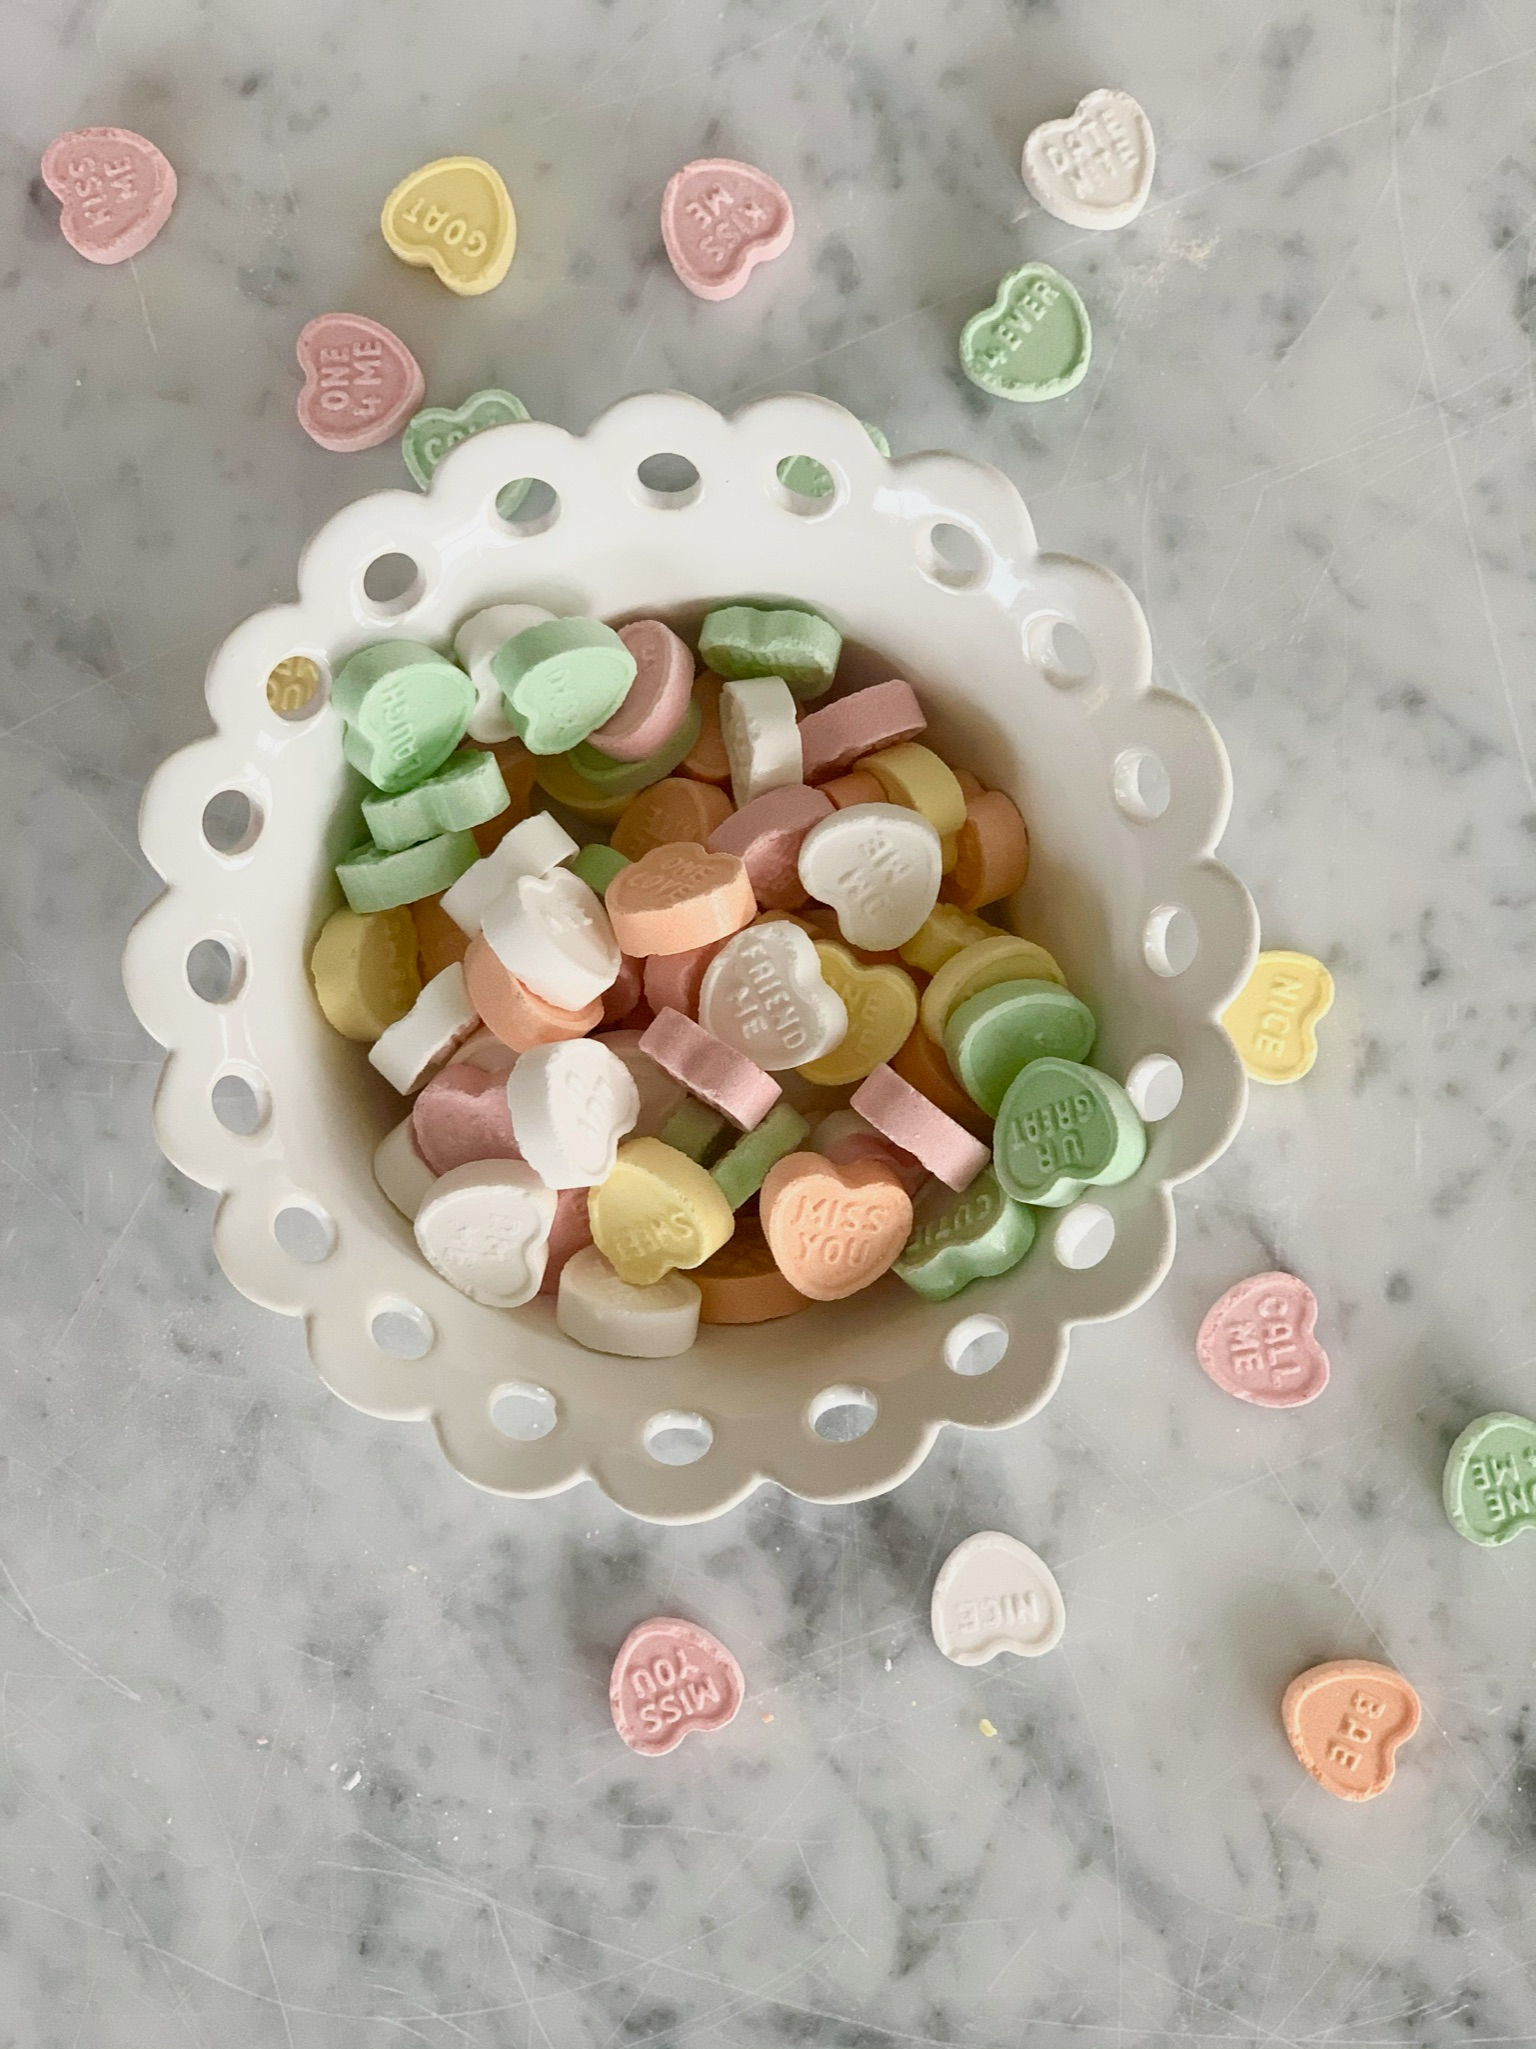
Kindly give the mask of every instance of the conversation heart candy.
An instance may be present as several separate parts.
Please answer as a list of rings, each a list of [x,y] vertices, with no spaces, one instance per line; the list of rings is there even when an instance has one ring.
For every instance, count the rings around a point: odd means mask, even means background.
[[[859,762],[861,770],[876,777],[888,802],[915,809],[928,818],[942,839],[958,834],[966,819],[965,797],[952,769],[931,749],[911,740],[872,754]]]
[[[975,1136],[984,1138],[990,1130],[990,1121],[955,1080],[941,1045],[936,1045],[919,1023],[889,1063],[895,1073]]]
[[[836,489],[835,479],[825,465],[806,454],[784,457],[778,465],[776,474],[781,485],[799,496],[815,499],[830,497]],[[866,421],[860,421],[865,433],[881,455],[889,460],[891,452],[887,437],[879,427]]]
[[[1244,1280],[1227,1291],[1204,1316],[1197,1338],[1197,1356],[1203,1372],[1227,1393],[1258,1406],[1281,1408],[1300,1406],[1318,1397],[1329,1380],[1329,1358],[1314,1336],[1318,1305],[1311,1289],[1293,1275],[1270,1271]]]
[[[783,1091],[767,1072],[746,1055],[675,1010],[664,1008],[642,1034],[641,1045],[648,1056],[694,1094],[729,1118],[741,1130],[753,1130],[778,1101]]]
[[[704,844],[716,827],[732,814],[733,804],[723,789],[681,774],[656,784],[625,801],[611,838],[612,847],[633,862],[658,847],[677,843]]]
[[[655,953],[681,953],[724,938],[750,924],[758,909],[744,865],[734,854],[710,853],[697,843],[677,842],[653,848],[636,859],[610,883],[605,902],[619,944],[627,955],[643,958]]]
[[[697,1021],[703,980],[709,966],[726,941],[713,941],[683,953],[648,956],[644,964],[643,981],[645,999],[655,1015],[670,1007]]]
[[[614,1663],[610,1683],[610,1706],[615,1727],[623,1742],[643,1756],[660,1756],[675,1748],[688,1734],[713,1732],[726,1726],[738,1713],[746,1688],[738,1661],[710,1632],[692,1623],[669,1617],[656,1617],[637,1626],[625,1640]]]
[[[477,860],[477,848],[468,831],[444,833],[399,851],[384,851],[368,841],[350,849],[336,867],[335,873],[350,907],[360,913],[381,911],[408,904],[446,890]]]
[[[402,434],[401,453],[408,471],[419,488],[426,490],[441,460],[462,442],[491,427],[524,422],[531,416],[518,396],[497,387],[477,391],[456,408],[428,407],[415,412]],[[499,494],[496,507],[503,518],[513,518],[532,480],[519,480]]]
[[[424,986],[408,1012],[383,1032],[368,1053],[369,1062],[402,1094],[412,1094],[454,1054],[482,1022],[470,995],[464,966],[453,962]]]
[[[789,197],[775,180],[756,167],[730,159],[704,159],[687,164],[669,179],[661,203],[661,227],[667,255],[678,278],[694,296],[711,301],[725,300],[741,292],[754,266],[781,255],[793,238],[795,222]]]
[[[700,1323],[707,1325],[746,1325],[775,1320],[809,1308],[812,1304],[783,1275],[765,1238],[759,1218],[749,1212],[739,1215],[733,1238],[692,1274],[701,1294]]]
[[[723,785],[729,782],[730,771],[720,727],[719,704],[723,683],[720,677],[705,670],[695,678],[694,695],[701,712],[701,728],[699,738],[680,766],[680,774],[707,784]]]
[[[556,1206],[556,1193],[544,1186],[531,1168],[519,1161],[497,1159],[464,1164],[439,1178],[419,1209],[414,1224],[417,1245],[435,1272],[461,1293],[487,1307],[514,1309],[534,1298],[542,1279]]]
[[[522,603],[507,603],[490,606],[472,615],[459,627],[454,638],[454,654],[475,686],[476,699],[467,727],[471,738],[490,745],[515,739],[514,727],[507,716],[500,687],[491,664],[503,645],[531,626],[550,622],[554,615],[541,607]]]
[[[590,735],[590,745],[606,756],[619,761],[638,762],[651,757],[683,727],[691,702],[694,674],[693,655],[685,642],[659,619],[642,619],[618,628],[619,637],[636,662],[635,680],[618,711]],[[679,761],[697,742],[701,725],[695,722],[688,745],[679,752]]]
[[[481,932],[487,911],[523,877],[544,876],[576,854],[577,849],[569,834],[547,813],[535,813],[511,829],[492,852],[479,860],[442,896],[442,908],[470,938]]]
[[[479,749],[459,749],[434,774],[412,788],[395,794],[364,797],[362,814],[376,845],[386,851],[398,851],[440,833],[464,831],[495,816],[508,807],[510,799],[494,755]]]
[[[1054,1575],[1034,1551],[1006,1532],[984,1531],[971,1535],[952,1551],[937,1576],[931,1600],[930,1619],[935,1645],[946,1658],[966,1668],[985,1664],[1002,1652],[1022,1657],[1042,1656],[1058,1644],[1065,1630],[1065,1604]]]
[[[988,1149],[984,1144],[887,1065],[877,1066],[852,1094],[849,1106],[901,1149],[913,1155],[946,1186],[957,1191],[964,1191],[988,1163]]]
[[[962,368],[969,379],[991,395],[1015,402],[1039,402],[1067,394],[1086,376],[1091,352],[1091,328],[1087,311],[1073,284],[1045,263],[1028,263],[1003,278],[992,305],[973,316],[962,332],[959,351]]]
[[[491,290],[506,275],[516,244],[516,218],[510,197],[499,173],[488,163],[470,156],[437,159],[410,174],[388,195],[381,213],[381,232],[391,252],[408,265],[431,268],[442,283],[459,296],[474,296]]]
[[[536,994],[503,964],[482,933],[469,942],[462,965],[468,991],[478,1016],[499,1041],[519,1053],[534,1046],[584,1036],[602,1021],[602,1003],[598,997],[574,1010],[552,1003]]]
[[[687,1096],[683,1085],[656,1065],[641,1048],[642,1030],[627,1028],[602,1032],[600,1042],[624,1064],[637,1088],[639,1108],[631,1136],[658,1137]]]
[[[1066,980],[1057,962],[1043,947],[1012,934],[998,934],[992,937],[974,939],[958,948],[935,971],[921,998],[920,1015],[923,1030],[937,1043],[942,1045],[948,1018],[961,1002],[989,987],[1013,980],[1048,980],[1064,985]],[[946,909],[940,905],[930,921],[930,929],[936,928]]]
[[[859,690],[807,715],[799,722],[805,780],[814,782],[836,777],[866,755],[915,739],[925,730],[926,720],[914,691],[906,681],[894,679]]]
[[[409,909],[398,907],[362,914],[347,907],[335,911],[322,927],[310,957],[310,972],[319,1005],[333,1028],[349,1039],[370,1044],[410,1009],[421,989],[416,931]]]
[[[1496,1411],[1475,1419],[1456,1437],[1444,1469],[1442,1494],[1445,1511],[1455,1529],[1472,1543],[1493,1547],[1509,1541],[1526,1529],[1536,1528],[1536,1424],[1517,1414]]]
[[[661,1130],[660,1139],[700,1165],[709,1165],[713,1156],[729,1144],[734,1134],[728,1118],[702,1101],[686,1095]]]
[[[575,769],[569,752],[538,758],[537,779],[540,788],[563,809],[594,825],[611,825],[621,819],[629,805],[636,800],[625,793],[598,789]]]
[[[808,1147],[840,1165],[856,1160],[875,1160],[888,1167],[915,1202],[919,1191],[929,1178],[927,1170],[920,1161],[885,1137],[856,1112],[844,1110],[831,1113],[820,1120],[811,1135]]]
[[[175,169],[153,143],[133,131],[107,126],[67,132],[52,140],[43,154],[40,169],[45,186],[61,201],[60,232],[74,250],[95,264],[115,264],[135,256],[150,244],[168,219],[178,193]]]
[[[850,1018],[843,999],[825,979],[817,947],[803,930],[787,921],[751,925],[724,944],[709,964],[701,982],[698,1023],[767,1071],[774,1072],[820,1058],[844,1039]]]
[[[1057,218],[1079,228],[1106,230],[1126,225],[1137,217],[1149,196],[1155,165],[1155,141],[1149,120],[1140,105],[1125,92],[1102,88],[1086,94],[1069,117],[1040,124],[1027,138],[1022,155],[1022,178],[1035,201]]]
[[[773,1164],[797,1150],[810,1130],[806,1119],[787,1102],[780,1102],[754,1130],[742,1134],[710,1167],[711,1175],[727,1198],[734,1212],[758,1192]]]
[[[309,321],[300,332],[294,349],[305,380],[296,405],[300,426],[320,446],[332,452],[356,452],[379,445],[398,432],[420,404],[426,386],[419,364],[404,343],[386,327],[365,317],[347,313],[327,313]]]
[[[522,875],[486,909],[482,923],[483,937],[504,966],[538,997],[565,1010],[576,1010],[602,996],[619,975],[622,954],[602,899],[570,871],[557,867],[542,875]]]
[[[534,791],[541,760],[531,755],[516,738],[508,734],[506,738],[486,743],[496,759],[509,795],[509,808],[489,821],[472,829],[480,853],[484,857],[495,851],[501,841],[514,827],[527,819],[534,802]],[[480,739],[473,730],[483,706],[477,690],[477,702],[470,719],[470,737]]]
[[[613,879],[630,863],[622,853],[599,841],[593,841],[582,848],[566,862],[571,871],[602,897]]]
[[[655,1138],[638,1138],[620,1145],[612,1172],[588,1193],[589,1217],[594,1243],[621,1279],[637,1288],[652,1285],[676,1268],[695,1268],[730,1238],[735,1219],[725,1196],[704,1168]]]
[[[589,1187],[605,1179],[613,1168],[620,1140],[632,1129],[640,1108],[638,1090],[625,1064],[597,1040],[585,1038],[551,1043],[522,1053],[504,1087],[512,1125],[521,1153],[549,1189]]]
[[[342,747],[347,759],[380,791],[391,795],[410,788],[432,774],[456,748],[465,731],[475,699],[474,685],[452,662],[424,644],[400,639],[377,642],[355,652],[339,668],[332,686],[332,702],[343,721]]]
[[[922,814],[896,805],[871,803],[838,811],[811,829],[800,847],[799,874],[807,893],[834,909],[843,939],[872,953],[893,950],[917,931],[934,907],[942,872],[939,834]]]
[[[995,1162],[1001,1184],[1016,1200],[1054,1208],[1068,1204],[1089,1184],[1115,1185],[1131,1177],[1146,1156],[1146,1130],[1121,1085],[1090,1067],[1048,1056],[1022,1067],[1003,1098],[994,1129]]]
[[[560,1273],[555,1322],[565,1335],[590,1350],[631,1358],[667,1358],[687,1352],[695,1342],[700,1316],[701,1291],[694,1282],[674,1272],[643,1288],[622,1281],[599,1251],[591,1244],[572,1255]]]
[[[760,1195],[760,1215],[766,1239],[783,1274],[800,1293],[816,1301],[838,1301],[871,1285],[891,1268],[911,1230],[912,1201],[890,1169],[873,1159],[838,1165],[812,1151],[782,1157],[767,1173]]]
[[[980,918],[962,911],[953,903],[940,901],[916,934],[899,949],[902,962],[932,977],[952,958],[966,947],[985,939],[1009,936]]]
[[[701,719],[699,708],[689,700],[684,704],[682,722],[651,754],[637,760],[608,757],[590,740],[579,744],[566,756],[572,767],[596,790],[627,797],[670,776],[697,737]]]
[[[1334,984],[1327,968],[1304,953],[1268,951],[1259,953],[1247,982],[1221,1019],[1235,1045],[1250,1078],[1275,1085],[1297,1081],[1311,1070],[1317,1055],[1316,1026],[1334,1002]]]
[[[895,965],[865,966],[846,948],[832,941],[817,941],[814,948],[824,983],[845,1005],[847,1024],[843,1037],[822,1055],[796,1064],[803,1079],[819,1086],[838,1087],[858,1082],[897,1053],[917,1022],[918,998],[910,976]]]
[[[414,1141],[411,1118],[407,1117],[390,1131],[376,1148],[373,1158],[374,1177],[381,1191],[400,1214],[413,1223],[436,1178],[431,1168],[423,1161]]]
[[[563,618],[530,627],[505,644],[492,658],[491,669],[501,687],[506,716],[530,752],[539,755],[565,754],[613,715],[622,703],[636,674],[636,660],[613,629],[591,618]]]
[[[515,1136],[507,1099],[506,1074],[489,1071],[480,1064],[456,1058],[431,1078],[416,1097],[412,1112],[412,1131],[416,1151],[434,1175],[441,1175],[463,1165],[492,1158],[516,1159],[523,1157]]]
[[[699,652],[711,672],[725,679],[777,678],[786,682],[796,697],[803,700],[821,696],[834,680],[843,642],[839,630],[819,614],[797,607],[769,608],[735,604],[706,614],[699,633]]]
[[[1032,1211],[1005,1193],[990,1164],[960,1194],[934,1182],[915,1201],[912,1233],[894,1265],[896,1274],[919,1294],[934,1302],[951,1299],[975,1280],[1011,1271],[1029,1252],[1037,1231]]]
[[[726,682],[720,700],[721,731],[730,767],[732,794],[736,805],[742,808],[775,788],[802,782],[802,761],[794,698],[785,682],[775,676]]]
[[[1098,1031],[1092,1012],[1056,981],[1023,979],[994,984],[956,1006],[945,1022],[944,1045],[952,1070],[975,1102],[995,1118],[1009,1086],[1027,1062],[1048,1055],[1080,1063],[1088,1058]]]
[[[1396,1750],[1416,1732],[1422,1714],[1415,1689],[1395,1670],[1369,1661],[1350,1659],[1324,1663],[1297,1676],[1285,1690],[1281,1718],[1289,1741],[1300,1763],[1326,1791],[1344,1800],[1363,1801],[1384,1793],[1394,1777]]]
[[[794,781],[772,789],[748,802],[714,829],[706,842],[710,851],[735,853],[743,860],[758,903],[765,909],[793,909],[806,901],[798,871],[799,850],[810,828],[832,813],[834,807],[824,793]]]
[[[1026,881],[1029,865],[1029,835],[1017,806],[1000,790],[983,790],[966,797],[964,820],[956,833],[955,861],[942,886],[942,895],[968,913],[1013,894]]]

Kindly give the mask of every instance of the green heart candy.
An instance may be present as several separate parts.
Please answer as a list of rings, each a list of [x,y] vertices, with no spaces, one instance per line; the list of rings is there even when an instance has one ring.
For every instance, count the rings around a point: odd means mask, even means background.
[[[798,608],[771,609],[745,605],[718,608],[707,615],[700,630],[699,652],[710,671],[724,678],[736,680],[773,676],[784,680],[798,700],[820,696],[835,678],[842,642],[839,631],[818,614]]]
[[[343,750],[347,759],[378,789],[391,794],[408,789],[434,772],[461,741],[476,700],[475,686],[461,670],[430,646],[405,640],[387,640],[361,649],[346,661],[332,683],[332,701],[344,721]]]
[[[807,455],[786,456],[779,464],[776,472],[780,485],[800,496],[815,499],[829,497],[835,489],[835,481],[831,473],[822,463]],[[891,452],[887,438],[880,428],[869,422],[860,422],[871,442],[882,456],[889,459]]]
[[[1443,1503],[1449,1521],[1462,1536],[1483,1547],[1504,1544],[1526,1529],[1536,1528],[1536,1423],[1514,1413],[1494,1412],[1473,1420],[1458,1436],[1448,1457],[1443,1477]]]
[[[1037,1231],[1032,1211],[1005,1193],[992,1166],[987,1166],[961,1194],[932,1181],[915,1203],[913,1230],[893,1269],[917,1293],[932,1301],[948,1300],[979,1278],[1003,1274],[1017,1265],[1029,1251]]]
[[[602,841],[593,841],[584,846],[563,864],[601,897],[606,895],[607,888],[618,874],[632,863],[622,854]]]
[[[1018,1201],[1049,1207],[1064,1207],[1089,1184],[1112,1185],[1130,1178],[1146,1155],[1146,1131],[1121,1085],[1090,1067],[1060,1058],[1044,1057],[1024,1065],[1008,1088],[998,1112],[993,1138],[994,1161],[1002,1187]]]
[[[506,718],[532,754],[543,756],[567,753],[618,711],[637,673],[636,660],[615,631],[596,619],[573,617],[550,620],[528,628],[503,645],[492,658],[491,670],[501,690]]]
[[[456,751],[436,774],[412,788],[395,795],[364,797],[362,814],[376,846],[385,851],[399,851],[442,833],[465,831],[494,817],[507,808],[511,800],[494,753],[468,748]]]
[[[811,1129],[805,1118],[786,1101],[780,1101],[754,1129],[739,1136],[729,1150],[710,1168],[712,1177],[725,1195],[734,1212],[760,1190],[771,1167],[798,1149]]]
[[[962,332],[958,353],[967,378],[992,395],[1015,402],[1041,402],[1070,392],[1085,376],[1091,355],[1091,324],[1083,301],[1070,281],[1046,264],[1030,263],[1003,277],[992,305],[971,318]]]
[[[691,700],[678,731],[652,754],[639,761],[622,761],[601,752],[589,742],[580,743],[567,757],[572,769],[596,788],[611,796],[633,794],[668,776],[696,744],[702,726],[702,712],[698,700]]]
[[[421,409],[409,420],[402,436],[401,451],[412,480],[424,491],[442,458],[462,442],[491,427],[527,421],[531,417],[520,399],[501,388],[488,388],[474,393],[456,409],[433,407]],[[524,477],[504,486],[497,499],[497,512],[504,519],[513,520],[534,479]]]
[[[336,874],[351,909],[360,913],[381,911],[414,902],[447,889],[478,859],[478,848],[470,831],[449,832],[399,851],[386,851],[367,841],[354,848],[336,866]]]
[[[950,1015],[944,1027],[944,1046],[952,1071],[979,1107],[995,1118],[1014,1076],[1030,1061],[1049,1055],[1077,1063],[1086,1059],[1096,1036],[1096,1023],[1090,1009],[1061,985],[1047,980],[1022,979],[996,984],[963,1001]]]

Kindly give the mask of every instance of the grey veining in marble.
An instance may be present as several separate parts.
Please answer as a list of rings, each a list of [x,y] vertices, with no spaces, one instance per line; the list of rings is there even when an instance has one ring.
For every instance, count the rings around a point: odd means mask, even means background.
[[[1534,1406],[1536,611],[1536,20],[1525,0],[1035,0],[444,0],[242,7],[220,0],[2,0],[0,258],[0,891],[4,1427],[0,1437],[0,2044],[6,2049],[536,2049],[784,2045],[1500,2045],[1536,2041],[1536,1541],[1480,1553],[1450,1533],[1436,1500],[1444,1447],[1474,1413]],[[1239,796],[1225,851],[1257,895],[1268,940],[1320,952],[1339,982],[1322,1062],[1303,1089],[1258,1092],[1236,1148],[1182,1198],[1179,1263],[1150,1306],[1078,1336],[1063,1390],[1036,1424],[1000,1437],[949,1437],[897,1495],[850,1511],[762,1496],[722,1522],[674,1532],[633,1525],[586,1491],[523,1506],[474,1495],[418,1430],[351,1413],[314,1379],[296,1328],[239,1300],[210,1259],[211,1201],[158,1160],[148,1125],[158,1054],[129,1017],[117,978],[121,935],[154,888],[134,840],[137,793],[156,760],[203,729],[202,666],[227,626],[288,592],[301,539],[352,496],[400,478],[396,449],[332,458],[296,431],[293,335],[334,304],[374,313],[411,342],[439,402],[497,380],[573,428],[628,390],[673,385],[725,404],[771,389],[818,389],[884,425],[898,451],[945,445],[998,461],[1026,491],[1044,544],[1115,564],[1146,603],[1161,675],[1209,708],[1232,751]],[[1427,1715],[1389,1798],[1355,1812],[1314,1789],[1283,1744],[1275,1704],[1295,1669],[1346,1653],[1388,1658],[1419,1684]],[[606,1720],[606,1664],[636,1617],[667,1606],[698,1615],[736,1648],[753,1690],[732,1731],[648,1764],[621,1750]],[[800,225],[792,250],[729,305],[692,302],[664,267],[655,209],[669,171],[705,150],[760,160],[792,189]],[[1269,1263],[1305,1274],[1321,1298],[1336,1374],[1324,1401],[1290,1416],[1241,1410],[1194,1370],[1190,1334],[1216,1292]],[[1092,237],[1028,210],[1016,163],[1027,128],[1104,82],[1142,99],[1162,145],[1154,199],[1133,228]],[[494,158],[516,196],[522,241],[506,285],[466,303],[392,261],[374,229],[382,193],[419,161],[458,149]],[[963,1534],[1013,1528],[1053,1564],[1070,1607],[1066,1642],[1049,1658],[962,1671],[936,1657],[925,1630],[932,1572]],[[144,129],[180,170],[173,222],[133,265],[96,270],[62,245],[35,164],[55,131],[95,121]],[[994,404],[958,376],[955,335],[1024,256],[1058,262],[1089,299],[1098,354],[1076,394],[1038,410]]]

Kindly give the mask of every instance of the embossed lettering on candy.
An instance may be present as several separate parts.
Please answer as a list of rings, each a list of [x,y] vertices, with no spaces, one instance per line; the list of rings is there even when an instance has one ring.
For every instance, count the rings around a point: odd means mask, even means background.
[[[1536,1424],[1515,1413],[1495,1412],[1477,1418],[1459,1434],[1448,1457],[1443,1477],[1443,1499],[1446,1515],[1458,1532],[1470,1541],[1487,1547],[1506,1543],[1525,1530],[1536,1529]]]
[[[661,206],[661,224],[668,257],[679,279],[697,296],[715,302],[740,293],[753,267],[780,255],[793,238],[795,222],[790,200],[779,183],[754,166],[728,159],[696,160],[676,172],[666,187]]]
[[[448,288],[463,297],[490,291],[504,277],[516,245],[516,218],[506,186],[493,166],[475,157],[437,159],[413,172],[390,192],[381,213],[381,231],[392,253],[411,266],[429,266]]]
[[[305,381],[297,402],[298,421],[313,441],[330,452],[355,452],[379,445],[401,429],[420,403],[426,387],[422,371],[411,352],[391,330],[361,315],[328,312],[308,322],[297,337],[296,353]]]
[[[1202,1322],[1197,1340],[1197,1355],[1202,1369],[1222,1390],[1254,1405],[1276,1408],[1300,1406],[1316,1398],[1328,1384],[1329,1358],[1314,1336],[1318,1305],[1311,1289],[1293,1275],[1270,1271],[1237,1283],[1213,1305]]]
[[[615,1660],[610,1681],[610,1706],[615,1728],[624,1742],[639,1754],[654,1757],[670,1752],[689,1734],[715,1732],[734,1719],[745,1695],[745,1681],[734,1655],[706,1629],[676,1618],[657,1616],[637,1626],[626,1639]]]
[[[1070,281],[1046,264],[1029,263],[1003,278],[992,305],[973,316],[962,332],[959,351],[966,377],[990,394],[1014,402],[1041,402],[1071,392],[1086,374],[1091,354],[1091,324],[1083,301]]]
[[[1033,198],[1052,215],[1080,228],[1107,230],[1129,224],[1144,208],[1153,180],[1156,151],[1152,128],[1143,109],[1128,93],[1100,88],[1084,97],[1069,118],[1043,123],[1030,134],[1023,151],[1022,176]]]
[[[1114,1185],[1129,1178],[1142,1163],[1146,1150],[1145,1129],[1121,1086],[1094,1069],[1056,1057],[1035,1059],[1021,1070],[1004,1096],[994,1130],[994,1161],[1002,1187],[1018,1201],[1049,1207],[1065,1206],[1088,1184]]]
[[[62,134],[45,149],[40,166],[44,183],[61,202],[60,232],[80,255],[97,264],[117,264],[146,249],[169,217],[178,191],[174,168],[154,144],[132,130],[98,126]]]
[[[984,1530],[969,1537],[950,1554],[936,1579],[931,1604],[931,1628],[937,1647],[948,1659],[963,1666],[978,1666],[1005,1652],[1028,1658],[1045,1654],[1060,1642],[1065,1626],[1065,1605],[1055,1577],[1036,1553],[1008,1533]]]

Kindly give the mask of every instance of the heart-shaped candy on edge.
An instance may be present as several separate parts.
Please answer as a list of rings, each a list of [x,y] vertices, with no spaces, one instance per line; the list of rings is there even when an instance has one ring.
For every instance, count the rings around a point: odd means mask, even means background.
[[[781,255],[793,238],[795,223],[791,202],[781,186],[759,168],[733,160],[711,159],[691,162],[674,174],[664,191],[660,222],[668,257],[680,281],[696,296],[713,302],[728,299],[742,290],[753,267]]]
[[[1043,123],[1032,131],[1023,148],[1022,177],[1033,198],[1051,215],[1079,228],[1108,231],[1131,223],[1145,206],[1153,180],[1157,147],[1149,119],[1139,104],[1126,92],[1100,88],[1083,97],[1070,117]]]
[[[633,1628],[619,1650],[612,1669],[609,1693],[613,1723],[622,1740],[641,1756],[657,1757],[673,1750],[687,1735],[715,1732],[733,1721],[745,1696],[745,1680],[736,1658],[712,1633],[698,1625],[672,1617],[654,1617]]]
[[[294,347],[305,381],[296,405],[299,423],[314,442],[331,452],[356,452],[379,445],[401,430],[424,396],[425,382],[420,366],[405,344],[387,328],[361,315],[328,312],[307,322]]]
[[[125,261],[144,250],[168,220],[178,192],[175,169],[154,143],[133,131],[112,127],[96,127],[67,132],[54,139],[44,152],[40,167],[44,182],[61,202],[60,230],[68,244],[88,260],[105,266]]]
[[[1536,1424],[1512,1412],[1493,1412],[1475,1419],[1456,1437],[1444,1469],[1442,1495],[1446,1514],[1459,1535],[1484,1547],[1505,1544],[1525,1530],[1536,1529]]]
[[[935,1581],[929,1617],[936,1646],[952,1662],[969,1667],[984,1664],[1003,1651],[1022,1657],[1040,1656],[1054,1648],[1064,1634],[1066,1611],[1060,1588],[1049,1568],[1029,1547],[1005,1532],[981,1531],[965,1539],[949,1556]]]

